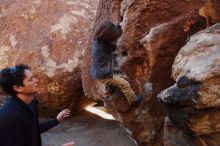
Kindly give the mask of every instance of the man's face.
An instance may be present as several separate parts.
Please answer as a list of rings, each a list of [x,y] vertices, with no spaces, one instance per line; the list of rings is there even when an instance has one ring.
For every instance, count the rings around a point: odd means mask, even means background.
[[[35,95],[39,90],[38,84],[38,80],[35,78],[30,70],[25,70],[24,75],[25,73],[25,77],[23,81],[22,91],[20,93],[27,95]]]

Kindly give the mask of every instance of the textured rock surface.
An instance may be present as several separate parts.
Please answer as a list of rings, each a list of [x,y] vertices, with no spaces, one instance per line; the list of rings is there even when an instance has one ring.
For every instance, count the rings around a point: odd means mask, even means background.
[[[159,100],[162,104],[171,122],[173,129],[166,133],[169,135],[174,135],[174,137],[178,137],[178,134],[174,134],[178,131],[177,133],[182,133],[179,139],[188,141],[186,143],[180,143],[175,146],[183,146],[187,145],[194,146],[196,145],[201,146],[216,146],[220,145],[220,129],[219,127],[220,121],[219,117],[220,113],[220,95],[220,48],[220,23],[218,23],[211,27],[192,36],[189,41],[180,51],[175,59],[173,66],[173,77],[177,82],[176,84],[160,93],[158,96]],[[167,138],[167,146],[172,146],[172,143],[174,143],[176,138],[168,137]],[[168,131],[167,128],[165,128],[165,131]]]
[[[123,129],[120,125],[120,123],[116,121],[103,119],[100,117],[86,112],[82,112],[78,115],[68,119],[54,128],[47,132],[41,135],[42,139],[42,142],[43,146],[62,146],[60,145],[69,141],[74,141],[76,146],[137,146],[132,140],[132,139]]]
[[[111,100],[105,100],[104,104],[110,113],[127,128],[129,133],[134,136],[140,145],[146,146],[160,146],[164,144],[170,146],[180,142],[168,141],[173,138],[182,138],[180,143],[184,144],[189,141],[193,145],[199,141],[210,145],[218,143],[219,135],[217,126],[212,128],[210,125],[217,125],[218,118],[219,92],[219,75],[215,76],[218,71],[219,65],[210,67],[209,62],[203,60],[211,57],[211,62],[216,61],[217,50],[216,45],[210,45],[209,35],[214,39],[220,33],[209,29],[202,33],[202,38],[206,42],[195,42],[196,46],[214,47],[209,50],[201,50],[206,56],[190,57],[191,53],[196,55],[201,53],[193,50],[186,51],[177,57],[173,69],[173,78],[180,83],[178,86],[174,85],[163,93],[163,97],[168,94],[176,97],[187,94],[191,96],[183,96],[177,103],[176,110],[183,114],[182,116],[176,112],[170,114],[177,115],[181,119],[187,118],[188,114],[192,115],[186,128],[186,132],[180,129],[187,123],[178,123],[178,120],[166,118],[164,125],[164,114],[161,107],[155,98],[159,92],[171,86],[174,82],[171,76],[172,65],[175,57],[179,51],[185,44],[191,35],[206,27],[219,21],[220,11],[220,0],[189,0],[185,1],[165,0],[141,0],[137,1],[133,0],[101,0],[99,5],[98,10],[94,24],[96,27],[103,19],[109,19],[116,23],[120,23],[123,30],[122,36],[118,42],[119,48],[115,54],[116,58],[115,68],[122,71],[127,75],[127,79],[130,83],[136,94],[142,94],[143,98],[140,104],[130,108],[120,91],[116,91]],[[18,63],[28,63],[39,78],[42,89],[40,99],[42,104],[41,111],[45,114],[54,113],[64,107],[76,108],[84,94],[89,98],[102,100],[102,88],[93,80],[89,74],[91,63],[91,42],[93,31],[89,32],[92,25],[94,15],[97,1],[87,0],[55,0],[51,1],[47,0],[23,0],[17,1],[10,0],[1,2],[0,10],[0,64],[1,68]],[[176,101],[176,98],[168,100],[174,105]],[[163,134],[170,133],[170,135],[165,135],[166,140],[163,143]],[[186,133],[197,136],[196,138],[188,137]],[[172,92],[174,87],[175,91],[181,89],[181,94],[178,92]],[[200,125],[201,121],[208,121],[202,126]],[[165,102],[168,99],[164,98],[161,102]],[[184,56],[189,57],[189,59],[181,58]],[[216,117],[211,121],[209,117]],[[82,64],[80,59],[84,56]],[[193,48],[192,43],[188,48]],[[207,111],[207,106],[211,109]],[[180,125],[177,130],[176,125]],[[214,128],[216,133],[212,133]],[[197,113],[204,109],[205,111]],[[182,80],[178,79],[183,76]],[[206,73],[208,69],[210,73]],[[206,136],[210,133],[210,137]]]
[[[213,17],[212,22],[216,24],[218,11],[217,4],[219,5],[218,1],[191,0],[185,1],[164,0],[148,1],[142,0],[138,1],[130,0],[108,0],[101,0],[100,3],[96,19],[95,26],[105,19],[109,19],[116,23],[118,23],[122,26],[123,32],[122,36],[118,42],[119,49],[116,53],[117,69],[121,69],[121,71],[127,74],[131,86],[137,94],[143,94],[143,99],[141,104],[131,109],[120,92],[116,93],[111,101],[103,101],[108,110],[113,114],[115,118],[123,123],[125,127],[129,128],[134,136],[138,141],[140,145],[146,145],[153,146],[163,144],[162,140],[164,119],[164,115],[160,106],[157,102],[155,96],[161,91],[165,89],[174,83],[173,79],[171,77],[171,70],[174,59],[181,47],[183,47],[190,36],[195,33],[205,28],[208,20]],[[102,90],[100,86],[96,84],[94,80],[88,75],[91,64],[91,56],[90,52],[91,48],[91,37],[88,45],[83,62],[82,71],[83,88],[86,96],[96,99],[101,99],[102,95]]]
[[[24,63],[30,65],[36,75],[40,79],[41,91],[40,98],[39,99],[42,105],[41,110],[44,114],[55,112],[65,107],[72,108],[77,108],[83,94],[80,75],[80,71],[79,67],[81,62],[81,59],[85,49],[86,36],[92,26],[96,11],[98,0],[38,0],[18,0],[20,1],[9,0],[5,1],[3,0],[0,4],[0,68],[13,65],[17,63]]]

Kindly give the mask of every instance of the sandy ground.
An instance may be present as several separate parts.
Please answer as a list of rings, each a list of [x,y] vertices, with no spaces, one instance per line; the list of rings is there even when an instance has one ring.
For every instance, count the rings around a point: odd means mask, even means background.
[[[62,143],[73,141],[75,142],[75,146],[136,146],[136,145],[132,140],[129,135],[125,132],[118,122],[117,122],[113,120],[109,120],[103,119],[98,116],[91,114],[87,112],[83,112],[82,114],[70,118],[65,121],[49,131],[41,135],[42,139],[43,146],[61,146]]]

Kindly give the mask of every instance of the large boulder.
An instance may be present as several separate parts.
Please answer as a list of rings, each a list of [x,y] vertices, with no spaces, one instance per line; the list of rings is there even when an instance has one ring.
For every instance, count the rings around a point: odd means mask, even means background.
[[[115,54],[116,58],[116,62],[115,67],[118,72],[122,72],[127,75],[127,79],[130,83],[136,94],[143,94],[143,99],[139,105],[132,107],[129,106],[120,91],[116,90],[116,91],[111,100],[103,100],[102,90],[102,87],[93,80],[89,74],[91,65],[91,44],[93,32],[90,35],[89,41],[83,62],[82,69],[82,81],[84,91],[87,97],[103,101],[105,106],[112,115],[126,127],[139,143],[141,145],[155,146],[162,145],[163,141],[163,134],[164,114],[161,107],[156,99],[158,93],[172,85],[174,81],[171,77],[172,64],[178,52],[185,44],[191,35],[205,28],[211,18],[213,18],[218,11],[215,7],[207,7],[206,5],[210,6],[210,4],[217,5],[218,1],[188,0],[189,1],[161,0],[151,1],[141,0],[137,1],[133,0],[101,0],[99,6],[95,23],[94,28],[103,20],[107,19],[112,21],[116,24],[120,24],[122,27],[123,33],[117,44],[119,48]],[[216,17],[212,19],[211,24],[215,23],[219,19]],[[211,10],[212,13],[207,14],[207,9]]]
[[[163,106],[168,116],[165,122],[165,132],[166,146],[187,146],[185,145],[194,146],[220,146],[220,130],[219,126],[220,122],[220,23],[217,24],[190,37],[189,41],[180,51],[174,61],[172,75],[176,82],[177,83],[165,90],[158,95],[159,100]],[[176,143],[177,140],[182,142]]]
[[[21,0],[17,1],[12,0],[2,1],[1,0],[0,11],[0,69],[20,63],[25,63],[32,67],[33,71],[39,80],[41,89],[42,89],[39,97],[40,105],[41,105],[40,112],[46,115],[56,112],[63,108],[70,108],[75,110],[77,109],[82,97],[84,96],[81,82],[80,71],[81,58],[84,53],[85,45],[87,41],[86,37],[92,27],[96,11],[98,0],[48,0]]]

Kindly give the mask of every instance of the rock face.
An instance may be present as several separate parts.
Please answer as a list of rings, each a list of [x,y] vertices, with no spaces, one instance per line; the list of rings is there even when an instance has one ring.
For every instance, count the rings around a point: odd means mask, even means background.
[[[111,120],[102,119],[102,118],[93,114],[89,113],[83,111],[83,112],[78,113],[80,114],[70,118],[69,118],[49,131],[41,135],[42,139],[42,145],[45,146],[61,146],[62,144],[72,140],[74,141],[74,145],[81,146],[136,146],[136,145],[129,136],[129,134],[124,131],[119,122]]]
[[[0,9],[0,68],[18,63],[24,63],[29,64],[40,81],[42,89],[39,99],[42,105],[41,112],[45,114],[53,113],[65,107],[76,109],[80,105],[84,92],[87,97],[97,100],[102,100],[105,106],[111,114],[127,128],[129,133],[134,136],[140,146],[160,146],[164,144],[170,146],[179,144],[184,145],[194,145],[198,144],[218,145],[219,135],[218,119],[219,93],[219,51],[217,47],[219,43],[219,24],[193,36],[187,45],[182,49],[177,57],[178,52],[186,43],[190,36],[220,21],[220,0],[189,0],[185,1],[165,0],[138,0],[100,0],[96,20],[94,17],[98,0],[55,0],[51,1],[45,0],[10,0],[1,2]],[[121,25],[123,33],[117,44],[118,48],[115,54],[115,70],[126,74],[128,80],[136,94],[142,94],[142,101],[138,105],[130,106],[121,92],[117,88],[110,100],[103,100],[102,87],[95,82],[89,74],[91,63],[91,46],[93,31],[98,24],[105,18]],[[156,95],[176,82],[175,85],[161,93],[159,97],[168,117],[164,113],[156,98]],[[174,79],[171,78],[172,62]],[[171,141],[176,137],[179,141]],[[170,109],[173,105],[174,110]]]
[[[190,36],[200,30],[204,29],[211,19],[211,24],[216,23],[219,19],[219,10],[215,6],[219,5],[219,1],[187,0],[189,1],[160,0],[152,1],[141,0],[137,1],[131,0],[101,0],[99,6],[95,23],[95,28],[102,20],[107,19],[120,24],[122,27],[123,33],[118,43],[118,49],[115,54],[116,58],[116,69],[126,74],[130,83],[136,94],[143,94],[143,99],[139,105],[132,107],[129,106],[120,91],[116,91],[111,100],[103,100],[102,98],[102,87],[97,84],[91,77],[89,74],[91,63],[91,50],[92,32],[91,34],[83,62],[82,71],[82,81],[84,91],[87,97],[104,101],[105,106],[118,121],[122,122],[125,127],[131,130],[131,133],[136,139],[140,145],[149,146],[158,146],[163,144],[163,134],[164,114],[161,107],[156,99],[158,93],[172,85],[174,81],[171,76],[172,65],[175,57],[179,51],[185,44]],[[196,83],[197,87],[197,81],[190,81],[190,83]]]
[[[180,51],[174,61],[172,75],[176,82],[173,86],[165,90],[158,95],[159,100],[162,104],[169,118],[166,119],[165,123],[170,123],[165,126],[166,146],[187,146],[185,145],[194,146],[216,146],[220,145],[220,130],[219,126],[220,104],[219,100],[220,96],[220,45],[220,23],[217,24],[192,36],[189,41]],[[183,142],[176,143],[177,139]],[[168,135],[174,135],[172,137],[166,136]]]
[[[54,0],[50,1],[46,0],[21,0],[17,1],[11,0],[1,1],[0,8],[0,69],[19,63],[25,63],[32,67],[33,71],[40,80],[41,92],[39,99],[42,105],[41,110],[42,113],[47,114],[53,113],[65,107],[76,109],[80,102],[83,93],[80,74],[80,69],[81,59],[85,49],[86,36],[93,25],[93,22],[98,4],[98,0]]]

